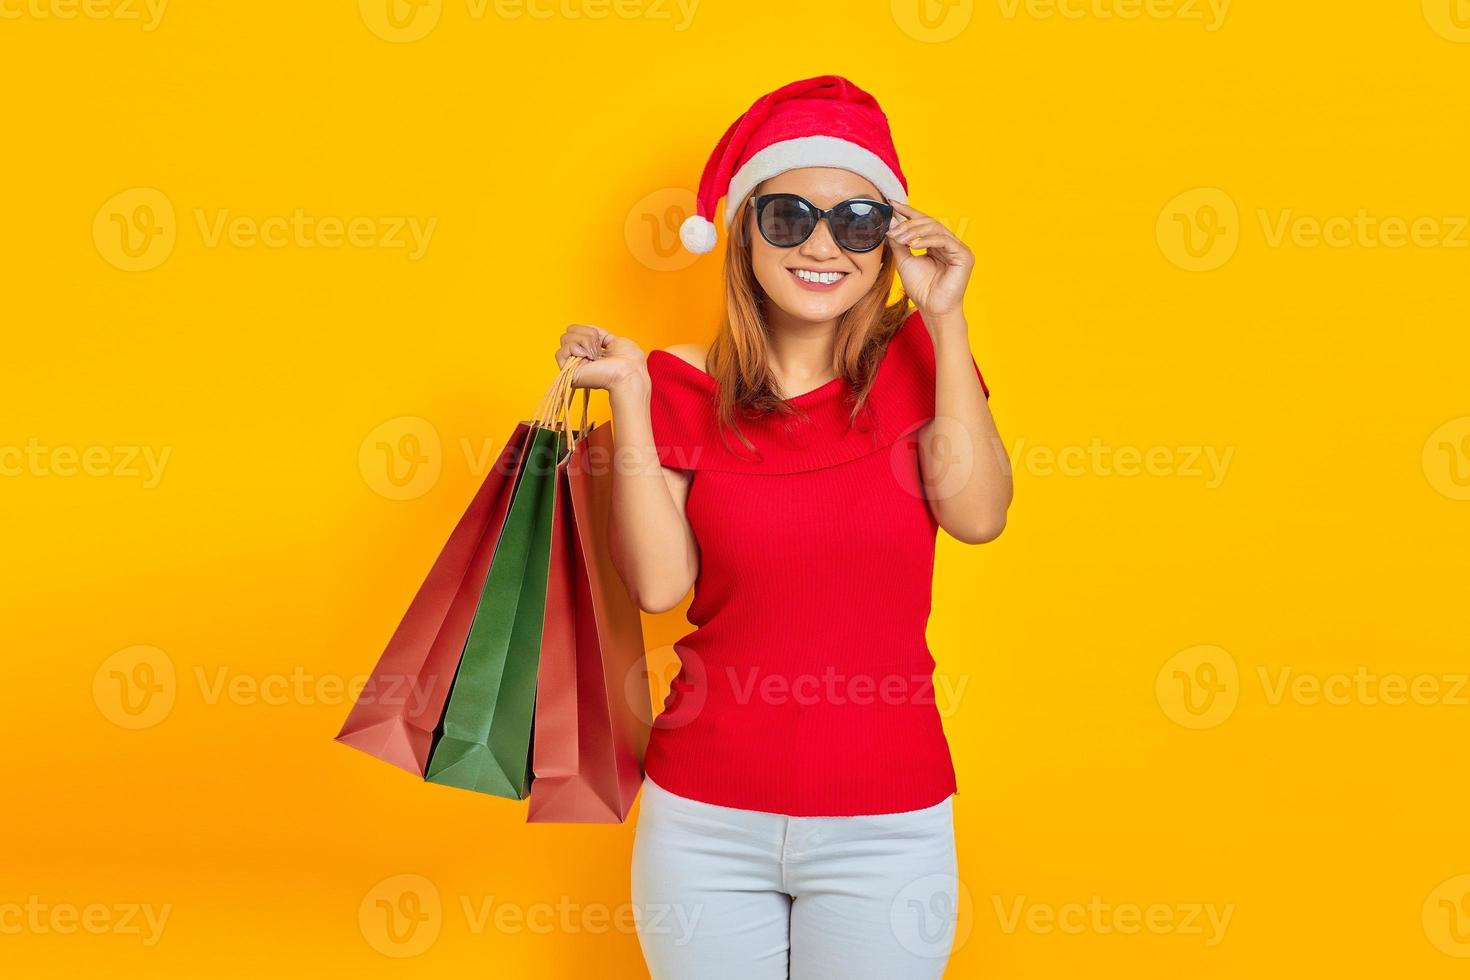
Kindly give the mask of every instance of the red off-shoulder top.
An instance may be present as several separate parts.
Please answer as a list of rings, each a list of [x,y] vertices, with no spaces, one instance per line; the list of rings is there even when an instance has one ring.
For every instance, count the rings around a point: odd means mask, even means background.
[[[929,332],[916,310],[895,331],[882,355],[864,411],[849,425],[852,389],[841,377],[787,401],[801,412],[795,419],[770,413],[738,423],[755,450],[717,427],[714,378],[676,356],[657,349],[648,354],[653,434],[662,463],[691,473],[686,512],[699,548],[700,567],[687,617],[695,628],[674,645],[681,664],[650,738],[645,764],[647,775],[670,792],[712,804],[801,816],[836,816],[895,812],[931,806],[956,791],[956,780],[932,685],[933,661],[927,643],[937,525],[922,490],[916,432],[935,415],[935,359]]]

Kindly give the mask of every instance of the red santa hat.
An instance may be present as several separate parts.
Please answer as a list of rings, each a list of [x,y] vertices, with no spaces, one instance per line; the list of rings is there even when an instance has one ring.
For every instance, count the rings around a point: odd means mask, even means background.
[[[841,76],[826,75],[793,82],[759,98],[727,129],[704,167],[696,198],[696,211],[680,227],[681,240],[688,250],[699,255],[713,250],[717,230],[712,220],[721,196],[726,198],[725,221],[728,228],[742,201],[759,183],[784,171],[806,167],[831,167],[849,170],[869,180],[888,200],[907,204],[907,182],[901,170],[886,117],[873,97]]]

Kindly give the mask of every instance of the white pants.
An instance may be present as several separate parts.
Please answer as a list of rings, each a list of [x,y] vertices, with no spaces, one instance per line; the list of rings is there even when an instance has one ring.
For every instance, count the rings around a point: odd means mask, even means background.
[[[641,945],[653,980],[937,980],[944,974],[957,919],[958,881],[951,798],[924,809],[888,814],[841,817],[798,817],[711,805],[673,794],[645,777],[632,861],[632,897]]]

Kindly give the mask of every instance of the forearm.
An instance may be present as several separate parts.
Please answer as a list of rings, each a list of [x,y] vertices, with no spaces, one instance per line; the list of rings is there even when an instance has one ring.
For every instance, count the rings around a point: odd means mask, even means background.
[[[1010,464],[987,402],[970,348],[967,322],[962,317],[930,323],[936,366],[936,396],[935,421],[927,428],[921,441],[921,454],[931,507],[941,526],[954,537],[973,544],[991,540],[1002,532],[1013,491]]]
[[[608,389],[614,422],[614,474],[612,483],[610,541],[614,563],[634,601],[648,612],[660,612],[673,607],[688,593],[697,572],[697,552],[683,509],[657,456],[650,414],[651,386],[645,369],[631,374]]]

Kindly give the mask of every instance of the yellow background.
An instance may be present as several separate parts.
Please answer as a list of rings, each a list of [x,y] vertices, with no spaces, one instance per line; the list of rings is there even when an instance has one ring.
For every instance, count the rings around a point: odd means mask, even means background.
[[[669,0],[503,2],[170,3],[155,21],[140,1],[0,0],[5,374],[0,415],[5,675],[0,681],[6,808],[0,879],[0,962],[24,977],[642,977],[626,909],[631,827],[526,826],[515,803],[429,786],[331,741],[348,707],[340,686],[369,670],[494,450],[552,380],[554,340],[568,321],[594,322],[652,347],[709,339],[719,311],[719,254],[687,262],[671,244],[707,152],[752,98],[794,78],[837,71],[876,93],[890,116],[915,203],[959,231],[979,256],[968,302],[973,342],[1018,474],[1009,530],[984,548],[941,541],[931,633],[961,788],[956,811],[967,907],[949,977],[1453,977],[1470,968],[1470,839],[1466,835],[1465,595],[1470,524],[1465,85],[1470,63],[1470,11],[1447,0],[1345,6],[1328,2],[1140,5],[704,0],[688,16]],[[376,904],[407,881],[426,902],[422,931],[396,947]],[[249,235],[299,212],[315,222],[367,219],[355,243],[330,245],[330,227],[264,244]],[[422,477],[400,488],[373,447],[421,435]],[[1177,926],[1130,932],[1114,912],[1067,918],[1097,903],[1173,915]],[[393,218],[435,222],[422,255],[392,245]],[[647,644],[665,664],[682,616],[648,619]],[[1183,922],[1192,903],[1231,914],[1223,935]],[[122,702],[119,678],[155,687],[144,716]],[[170,915],[152,943],[129,902]],[[1417,226],[1413,240],[1361,221],[1359,215]],[[167,461],[150,480],[143,452]]]

